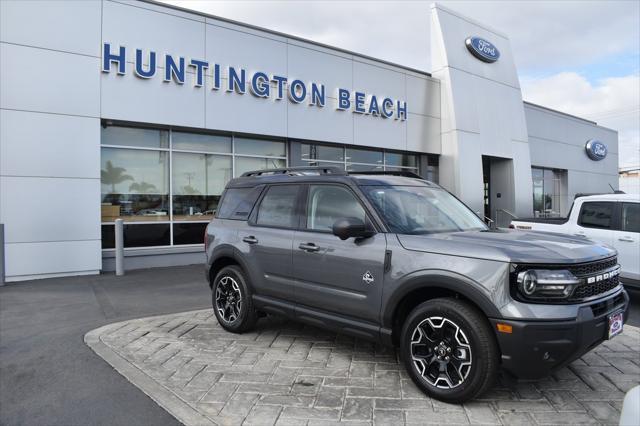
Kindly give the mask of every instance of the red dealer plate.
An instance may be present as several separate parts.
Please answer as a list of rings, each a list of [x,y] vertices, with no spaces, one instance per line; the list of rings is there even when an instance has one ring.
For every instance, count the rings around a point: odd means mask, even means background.
[[[608,339],[611,339],[623,331],[623,312],[621,311],[612,314],[608,316],[608,325],[609,323],[608,332]]]

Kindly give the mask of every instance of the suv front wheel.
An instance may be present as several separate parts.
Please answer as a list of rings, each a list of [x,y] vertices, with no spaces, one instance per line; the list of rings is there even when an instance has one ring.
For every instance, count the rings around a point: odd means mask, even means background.
[[[235,333],[240,333],[251,330],[257,321],[257,315],[253,305],[251,295],[243,271],[238,266],[233,265],[222,268],[215,278],[212,288],[212,303],[214,312],[219,323],[225,330]]]
[[[408,372],[414,383],[430,396],[443,401],[459,403],[472,399],[482,394],[492,386],[498,373],[498,351],[496,342],[486,318],[472,306],[456,299],[442,298],[427,301],[419,305],[409,314],[402,328],[401,343],[401,356]]]

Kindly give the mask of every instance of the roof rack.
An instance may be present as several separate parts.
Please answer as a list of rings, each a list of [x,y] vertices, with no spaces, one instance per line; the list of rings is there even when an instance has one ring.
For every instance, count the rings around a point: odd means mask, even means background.
[[[413,172],[407,171],[397,171],[399,170],[392,171],[355,171],[347,173],[350,175],[383,175],[398,176],[418,179],[425,180],[423,177]]]
[[[307,167],[295,167],[272,169],[266,169],[250,171],[243,173],[240,177],[257,177],[262,176],[285,175],[299,176],[314,175],[333,175],[346,176],[348,173],[341,168],[332,166],[326,167],[311,166]]]

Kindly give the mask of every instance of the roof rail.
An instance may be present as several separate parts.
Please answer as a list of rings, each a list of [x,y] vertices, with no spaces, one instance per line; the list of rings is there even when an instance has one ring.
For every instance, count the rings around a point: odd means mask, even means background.
[[[347,173],[350,175],[383,175],[398,176],[418,179],[425,180],[423,177],[413,172],[407,171],[400,171],[396,170],[392,171],[391,170],[387,171],[354,171]]]
[[[261,176],[284,175],[302,176],[307,175],[335,175],[346,176],[347,172],[343,169],[339,167],[330,166],[328,167],[310,166],[308,167],[295,167],[271,169],[266,169],[250,171],[243,173],[240,177],[257,177]]]

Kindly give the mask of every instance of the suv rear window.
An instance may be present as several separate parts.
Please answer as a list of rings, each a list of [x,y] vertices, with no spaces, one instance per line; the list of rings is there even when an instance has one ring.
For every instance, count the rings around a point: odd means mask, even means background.
[[[247,220],[256,201],[262,191],[262,187],[256,187],[252,188],[231,188],[226,190],[222,199],[218,210],[217,217],[221,219],[243,220]]]
[[[610,202],[585,202],[582,207],[580,212],[578,224],[584,227],[604,229],[612,229],[612,222],[614,203]]]

